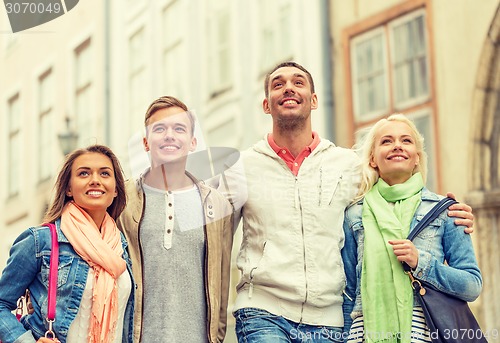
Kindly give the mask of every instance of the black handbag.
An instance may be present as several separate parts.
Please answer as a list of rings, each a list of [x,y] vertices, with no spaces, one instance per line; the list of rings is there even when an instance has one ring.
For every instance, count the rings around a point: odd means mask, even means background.
[[[470,309],[467,302],[440,291],[426,281],[420,280],[413,275],[409,266],[403,262],[404,271],[409,275],[415,293],[421,304],[430,334],[433,343],[455,343],[459,342],[478,343],[488,343],[476,319]],[[444,198],[430,211],[421,220],[410,234],[407,239],[412,240],[432,221],[442,212],[457,201],[450,198]]]

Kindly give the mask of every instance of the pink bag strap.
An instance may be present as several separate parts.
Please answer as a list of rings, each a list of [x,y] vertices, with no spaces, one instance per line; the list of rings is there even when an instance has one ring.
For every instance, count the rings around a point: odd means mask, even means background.
[[[53,323],[55,322],[57,289],[58,273],[59,249],[56,227],[54,223],[45,223],[44,226],[48,226],[50,230],[51,236],[51,251],[49,271],[48,299],[47,312],[47,320],[49,327],[45,334],[45,337],[53,339],[56,338],[55,334],[53,330]]]

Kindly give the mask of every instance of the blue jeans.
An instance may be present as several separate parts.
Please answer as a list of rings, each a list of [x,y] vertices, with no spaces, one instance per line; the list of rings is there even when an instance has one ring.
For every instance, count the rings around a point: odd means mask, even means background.
[[[239,343],[306,343],[343,342],[343,329],[339,327],[316,326],[293,322],[281,316],[274,315],[264,310],[253,308],[242,308],[233,313],[236,319],[236,333]]]

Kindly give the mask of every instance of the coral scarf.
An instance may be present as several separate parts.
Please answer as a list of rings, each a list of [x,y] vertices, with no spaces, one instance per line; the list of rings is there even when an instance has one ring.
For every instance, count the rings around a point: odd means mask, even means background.
[[[403,239],[407,237],[412,219],[417,208],[421,201],[421,191],[423,187],[423,181],[420,173],[416,173],[404,183],[390,186],[381,178],[365,196],[362,215],[362,219],[365,232],[364,253],[361,280],[361,292],[366,342],[410,342],[413,301],[413,294],[409,279],[405,274],[401,264],[397,259],[392,247],[386,241],[396,239]],[[394,206],[388,205],[393,202]]]
[[[99,230],[90,215],[72,201],[65,205],[61,217],[61,229],[75,250],[94,270],[92,312],[89,329],[89,342],[102,343],[112,342],[115,335],[118,313],[117,279],[126,269],[126,264],[122,257],[123,251],[120,234],[115,222],[107,213]]]

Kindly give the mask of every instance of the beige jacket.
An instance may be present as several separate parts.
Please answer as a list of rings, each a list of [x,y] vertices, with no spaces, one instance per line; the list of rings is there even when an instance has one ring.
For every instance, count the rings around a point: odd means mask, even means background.
[[[232,228],[232,208],[229,202],[217,191],[196,180],[188,174],[196,183],[201,195],[205,218],[205,239],[206,243],[205,264],[205,285],[207,308],[207,330],[208,336],[207,341],[211,343],[223,341],[226,332],[228,296],[230,276],[230,264],[233,235]],[[126,180],[127,206],[117,221],[118,226],[125,235],[128,242],[129,253],[132,263],[133,276],[136,282],[134,320],[134,342],[140,343],[142,331],[143,291],[142,283],[143,279],[143,255],[139,231],[145,207],[144,194],[141,186],[142,180]],[[197,326],[202,323],[192,323]]]

